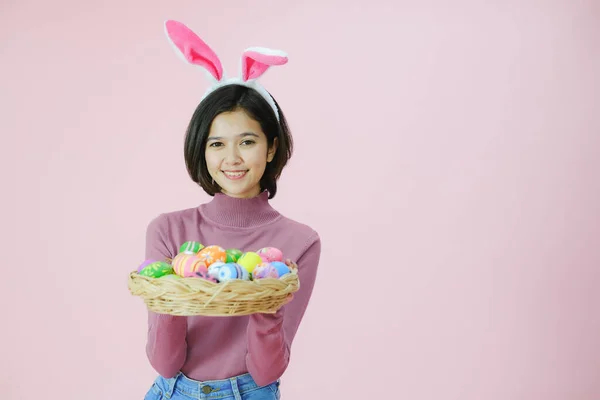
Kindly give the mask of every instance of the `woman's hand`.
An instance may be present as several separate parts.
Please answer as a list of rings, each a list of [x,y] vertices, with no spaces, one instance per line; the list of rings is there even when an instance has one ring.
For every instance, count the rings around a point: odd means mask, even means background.
[[[298,267],[297,264],[289,259],[287,259],[286,258],[285,263],[290,269],[296,269],[296,271]],[[290,303],[293,299],[293,293],[290,293],[287,298],[284,304],[284,305]]]
[[[297,264],[289,259],[287,259],[286,258],[285,263],[291,270],[292,268],[296,269],[298,268]]]

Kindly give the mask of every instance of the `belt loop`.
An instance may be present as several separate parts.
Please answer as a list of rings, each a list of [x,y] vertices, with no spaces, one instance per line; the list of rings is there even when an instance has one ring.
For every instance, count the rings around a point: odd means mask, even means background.
[[[237,379],[238,378],[234,377],[229,379],[231,385],[235,400],[242,400],[242,398],[239,389]]]
[[[173,378],[170,378],[166,380],[167,384],[167,390],[165,394],[165,396],[168,400],[172,397],[177,379],[178,379],[181,373],[182,372],[178,372]]]

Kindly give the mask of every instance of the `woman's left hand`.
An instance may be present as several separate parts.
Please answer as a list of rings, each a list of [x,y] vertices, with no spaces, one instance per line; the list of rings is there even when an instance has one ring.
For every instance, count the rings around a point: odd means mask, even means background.
[[[298,268],[297,264],[289,259],[287,259],[286,258],[285,263],[290,269],[296,269]]]
[[[296,269],[296,271],[298,267],[297,264],[289,259],[287,259],[286,258],[285,263],[290,269]],[[284,304],[284,305],[289,303],[293,300],[294,296],[293,293],[290,293],[287,298]]]

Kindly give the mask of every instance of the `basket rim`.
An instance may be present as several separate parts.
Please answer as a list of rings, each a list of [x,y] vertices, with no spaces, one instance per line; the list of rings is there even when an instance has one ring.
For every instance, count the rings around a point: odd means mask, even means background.
[[[198,277],[181,277],[177,279],[166,279],[162,276],[158,278],[141,275],[135,269],[129,273],[128,287],[131,294],[142,299],[148,308],[157,313],[176,315],[232,316],[247,315],[254,313],[273,313],[288,302],[288,298],[300,289],[300,283],[297,268],[293,268],[291,272],[279,278],[263,278],[256,280],[234,279],[222,282],[214,282]],[[180,276],[171,272],[169,275]]]
[[[139,274],[138,270],[132,270],[129,275],[132,276],[134,274],[144,278],[155,279],[160,279],[168,275],[176,275],[182,279],[199,279],[194,277],[184,277],[174,272],[169,274],[167,274],[157,278],[147,276]],[[287,266],[290,268],[290,272],[278,278],[262,278],[258,280],[281,280],[290,275],[298,275],[298,268],[294,266]],[[237,281],[253,282],[258,281],[254,279],[233,279]],[[222,282],[217,282],[207,281],[218,285]]]

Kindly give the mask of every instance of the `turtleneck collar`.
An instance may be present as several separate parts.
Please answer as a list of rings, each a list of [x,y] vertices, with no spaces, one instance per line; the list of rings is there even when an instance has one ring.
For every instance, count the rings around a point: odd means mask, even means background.
[[[237,228],[248,228],[257,227],[274,221],[280,217],[279,212],[272,208],[268,199],[268,191],[263,191],[257,196],[250,198],[236,198],[220,193],[216,193],[211,201],[200,206],[199,209],[203,217],[219,225]]]

